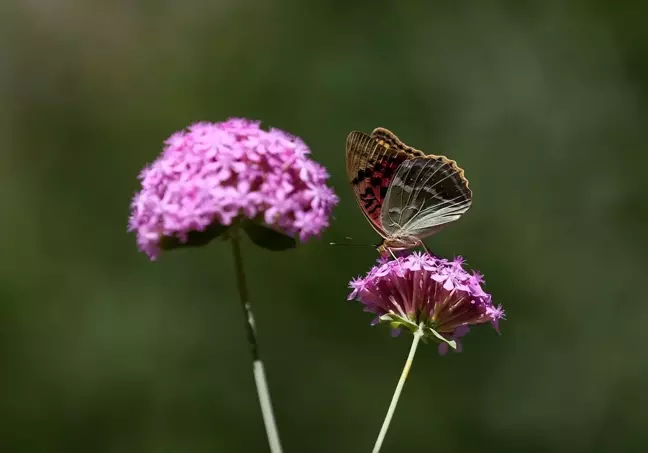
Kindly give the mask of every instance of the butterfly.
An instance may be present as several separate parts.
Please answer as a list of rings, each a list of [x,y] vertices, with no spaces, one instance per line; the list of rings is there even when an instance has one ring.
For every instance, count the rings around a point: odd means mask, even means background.
[[[459,219],[471,206],[472,194],[463,170],[453,161],[444,156],[428,155],[419,150],[405,144],[389,130],[378,127],[370,135],[357,131],[350,132],[346,142],[346,157],[347,175],[354,192],[357,203],[373,228],[382,238],[377,251],[382,255],[421,246],[429,253],[423,239],[436,233],[449,224]]]

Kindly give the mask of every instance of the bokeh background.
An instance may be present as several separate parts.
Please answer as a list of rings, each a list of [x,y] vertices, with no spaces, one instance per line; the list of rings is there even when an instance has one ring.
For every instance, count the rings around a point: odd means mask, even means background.
[[[474,206],[463,219],[427,242],[441,256],[462,255],[486,276],[487,288],[508,312],[499,337],[489,327],[476,328],[464,341],[464,353],[439,357],[434,346],[420,349],[382,451],[507,452],[648,452],[648,340],[646,200],[648,155],[648,3],[625,1],[406,1],[204,0],[11,0],[0,3],[0,377],[0,452],[138,453],[265,452],[267,447],[255,392],[228,247],[219,241],[203,249],[170,252],[154,264],[137,251],[134,236],[125,232],[129,205],[141,166],[157,157],[164,138],[193,122],[243,115],[304,137],[316,159],[328,167],[341,201],[326,237],[281,254],[243,246],[261,343],[284,448],[288,452],[358,452],[371,450],[410,344],[406,335],[394,340],[386,328],[369,326],[370,316],[346,299],[348,281],[374,264],[375,250],[326,245],[347,236],[366,244],[377,240],[356,206],[344,176],[344,144],[348,131],[388,127],[411,145],[456,159],[464,167],[474,192]]]

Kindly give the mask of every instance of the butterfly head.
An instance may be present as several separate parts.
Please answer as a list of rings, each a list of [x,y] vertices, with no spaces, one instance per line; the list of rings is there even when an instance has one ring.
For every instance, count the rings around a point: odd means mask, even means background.
[[[402,237],[392,237],[384,239],[378,246],[377,250],[380,255],[388,255],[394,252],[411,249],[421,245],[422,241],[416,237],[412,236],[404,236]]]

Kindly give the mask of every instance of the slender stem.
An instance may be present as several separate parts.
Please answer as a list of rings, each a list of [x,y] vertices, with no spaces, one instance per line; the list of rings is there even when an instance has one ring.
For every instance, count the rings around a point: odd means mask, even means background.
[[[413,335],[413,339],[407,359],[392,398],[390,405],[384,420],[379,434],[376,440],[372,453],[379,453],[387,431],[396,408],[398,401],[411,367],[419,341],[423,335],[423,331],[420,327]]]
[[[262,414],[270,448],[271,453],[281,453],[282,449],[279,438],[277,426],[273,413],[268,386],[263,364],[259,354],[254,320],[248,294],[240,246],[240,239],[237,226],[235,225],[230,228],[229,237],[232,247],[232,253],[234,261],[236,277],[241,306],[243,311],[248,342],[253,361],[253,371]]]

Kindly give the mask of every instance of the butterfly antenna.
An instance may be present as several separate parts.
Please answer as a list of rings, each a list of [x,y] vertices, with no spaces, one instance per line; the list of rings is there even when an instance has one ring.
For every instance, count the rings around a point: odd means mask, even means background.
[[[328,244],[333,245],[343,246],[362,247],[373,247],[375,248],[376,246],[372,244],[365,244],[349,243],[345,243],[331,242]],[[343,239],[348,240],[352,240],[352,238],[350,237],[346,237]]]

